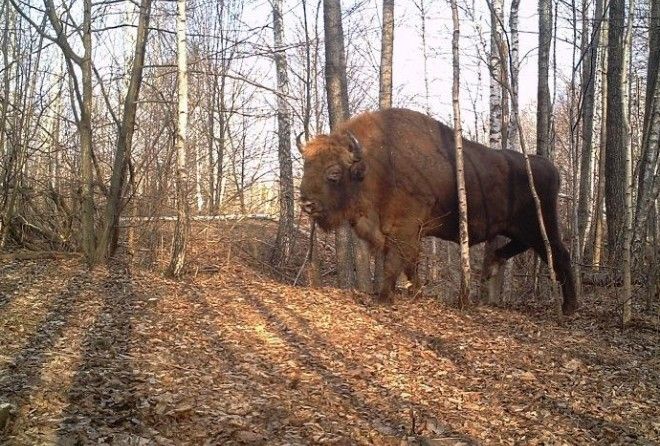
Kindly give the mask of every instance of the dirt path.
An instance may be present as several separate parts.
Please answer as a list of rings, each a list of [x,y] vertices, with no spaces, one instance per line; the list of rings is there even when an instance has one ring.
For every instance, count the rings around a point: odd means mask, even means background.
[[[196,277],[193,283],[177,283],[144,271],[131,271],[120,265],[88,272],[75,260],[0,262],[0,403],[11,402],[14,412],[0,438],[10,444],[302,444],[660,444],[660,365],[657,333],[644,326],[621,332],[587,309],[563,327],[543,316],[482,307],[460,312],[429,297],[413,301],[401,297],[393,307],[373,306],[367,297],[330,289],[315,290],[289,287],[272,281],[256,280],[249,269],[236,266],[211,275]]]

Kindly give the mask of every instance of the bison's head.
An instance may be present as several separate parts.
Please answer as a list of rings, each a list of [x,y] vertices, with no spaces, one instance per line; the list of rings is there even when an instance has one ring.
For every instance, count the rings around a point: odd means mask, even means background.
[[[364,179],[366,168],[361,145],[351,133],[336,135],[319,135],[303,146],[299,135],[297,142],[304,160],[303,176],[300,189],[301,208],[307,213],[325,230],[336,228],[347,217],[346,212],[356,195],[360,182]]]

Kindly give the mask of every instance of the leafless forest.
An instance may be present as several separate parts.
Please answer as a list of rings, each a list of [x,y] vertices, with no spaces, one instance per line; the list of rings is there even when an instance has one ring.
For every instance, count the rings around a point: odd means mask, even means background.
[[[474,444],[655,444],[660,442],[660,99],[660,0],[318,0],[245,0],[0,0],[0,444],[255,444],[469,445]],[[419,269],[425,286],[413,296],[402,277],[393,304],[379,306],[372,296],[383,281],[383,258],[346,226],[324,233],[302,212],[298,201],[303,162],[296,146],[362,112],[393,107],[417,109],[455,128],[457,184],[461,213],[461,244],[425,238]],[[497,149],[536,154],[551,159],[561,173],[559,212],[563,241],[569,247],[580,307],[575,316],[561,317],[553,269],[531,251],[512,258],[490,278],[494,251],[507,241],[498,239],[468,249],[462,138]]]

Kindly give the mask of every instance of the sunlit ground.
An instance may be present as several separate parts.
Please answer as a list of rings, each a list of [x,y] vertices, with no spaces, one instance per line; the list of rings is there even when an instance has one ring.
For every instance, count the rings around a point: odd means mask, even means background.
[[[3,434],[8,444],[403,444],[650,444],[660,442],[660,366],[657,331],[644,325],[623,331],[589,307],[589,298],[579,316],[560,326],[551,316],[479,306],[462,312],[431,297],[398,297],[395,306],[373,306],[369,297],[331,289],[296,288],[261,278],[239,262],[183,282],[170,281],[156,274],[118,264],[88,272],[74,259],[0,263],[0,403],[10,402],[13,411]]]

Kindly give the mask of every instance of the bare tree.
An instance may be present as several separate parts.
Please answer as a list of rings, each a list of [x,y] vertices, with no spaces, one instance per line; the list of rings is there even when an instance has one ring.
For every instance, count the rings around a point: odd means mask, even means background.
[[[452,45],[453,65],[453,77],[452,98],[454,121],[454,140],[456,148],[456,175],[459,209],[459,232],[461,259],[461,284],[459,292],[459,302],[462,307],[469,300],[470,288],[470,261],[469,246],[468,223],[468,210],[465,186],[464,165],[462,145],[462,138],[460,104],[460,70],[459,51],[460,25],[456,0],[451,0],[453,31]]]
[[[381,55],[379,93],[379,105],[381,109],[392,107],[392,75],[394,28],[394,0],[383,0],[383,19],[381,41]]]
[[[282,0],[273,0],[274,57],[276,66],[277,86],[278,94],[277,98],[278,144],[278,155],[280,175],[279,182],[279,210],[280,216],[274,253],[272,259],[275,264],[284,265],[289,259],[294,239],[294,196],[291,148],[290,114],[286,97],[289,92],[286,52],[284,50],[284,38],[282,14]]]
[[[605,196],[607,216],[607,233],[609,256],[611,263],[621,266],[622,258],[620,254],[623,248],[623,230],[625,222],[626,209],[625,202],[625,155],[628,148],[627,139],[628,129],[627,122],[624,117],[627,112],[624,103],[624,80],[626,67],[624,54],[625,50],[624,32],[625,28],[625,0],[611,0],[609,10],[608,65],[607,116],[606,120],[607,134],[607,142],[605,162]]]
[[[589,34],[588,6],[590,2],[583,0],[582,11],[582,37],[584,57],[582,69],[582,83],[581,90],[582,98],[581,117],[582,139],[580,159],[580,177],[578,201],[578,222],[577,235],[581,249],[582,256],[591,224],[591,214],[593,191],[593,170],[594,154],[593,141],[596,75],[597,61],[597,53],[604,13],[603,0],[597,0],[594,11],[593,30]]]
[[[622,325],[626,325],[630,322],[632,315],[632,265],[631,248],[633,233],[633,182],[632,151],[633,129],[630,123],[630,78],[634,12],[635,8],[635,0],[630,0],[628,12],[628,18],[624,36],[623,67],[622,91],[624,116],[622,115],[625,128],[628,132],[625,136],[626,140],[624,150],[624,194],[625,211],[623,233],[623,257],[622,261],[623,277]]]
[[[489,60],[490,82],[489,111],[490,127],[489,138],[490,148],[496,150],[503,149],[503,124],[505,120],[504,113],[504,103],[506,99],[503,86],[508,80],[505,76],[506,53],[502,50],[504,46],[503,37],[503,4],[502,0],[489,1],[491,33]],[[485,243],[483,261],[480,297],[483,299],[487,298],[490,303],[495,304],[501,301],[503,288],[505,269],[495,262],[495,250],[503,246],[507,242],[504,237],[498,236],[493,240]]]
[[[169,274],[176,277],[182,273],[185,263],[187,243],[190,223],[189,190],[186,157],[187,129],[188,121],[188,78],[187,53],[186,0],[177,0],[176,32],[177,40],[177,104],[178,118],[176,134],[176,198],[177,216],[172,243],[171,259],[168,270]]]
[[[552,0],[539,0],[538,6],[539,20],[538,80],[537,99],[537,153],[551,159],[552,157],[551,113],[552,115],[552,106],[549,86],[550,52],[553,34],[553,21]]]
[[[642,153],[640,161],[637,189],[637,203],[635,215],[634,230],[635,241],[637,245],[643,238],[649,215],[660,190],[660,182],[657,178],[659,168],[658,164],[660,151],[660,82],[657,75],[660,70],[660,0],[651,0],[650,4],[649,39],[649,53],[647,71],[646,92],[644,125],[642,141]]]
[[[392,107],[392,82],[393,60],[394,22],[394,0],[383,0],[383,18],[381,38],[381,57],[379,83],[379,108],[384,109]],[[384,275],[384,257],[382,252],[376,253],[374,264],[374,284],[373,288],[377,290],[381,288]]]
[[[328,110],[331,130],[335,128],[340,123],[349,118],[349,107],[346,77],[346,62],[344,48],[344,39],[341,15],[341,0],[323,0],[324,18],[326,70],[326,88],[328,103]],[[355,238],[349,225],[346,223],[336,230],[336,245],[339,286],[343,288],[350,288],[354,281],[354,268],[357,275],[357,285],[360,290],[366,291],[370,288],[371,276],[369,272],[369,255],[364,243],[358,243],[354,255],[353,250]]]
[[[142,0],[139,9],[139,16],[133,63],[130,74],[129,85],[125,95],[122,119],[118,126],[118,134],[110,187],[110,193],[106,206],[106,213],[104,225],[98,245],[97,261],[104,257],[110,257],[116,251],[119,234],[119,219],[122,208],[122,199],[126,175],[126,171],[130,156],[135,126],[138,99],[143,77],[143,71],[151,11],[151,0]]]

